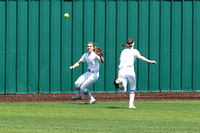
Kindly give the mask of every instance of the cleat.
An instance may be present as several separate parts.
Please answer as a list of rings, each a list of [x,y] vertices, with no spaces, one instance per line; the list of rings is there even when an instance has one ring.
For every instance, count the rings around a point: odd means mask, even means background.
[[[128,108],[132,109],[137,107],[133,106],[135,105],[130,106],[130,104]]]
[[[82,100],[83,99],[82,96],[79,96],[77,95],[73,97],[72,96],[71,100]]]
[[[92,98],[88,100],[85,104],[93,104],[91,103],[95,104],[95,100],[92,96]]]

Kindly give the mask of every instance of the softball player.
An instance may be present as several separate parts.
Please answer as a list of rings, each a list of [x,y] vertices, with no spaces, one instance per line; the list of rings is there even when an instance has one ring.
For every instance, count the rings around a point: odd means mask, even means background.
[[[119,91],[122,92],[126,92],[127,90],[127,80],[128,80],[130,85],[130,89],[129,108],[136,108],[133,104],[135,97],[135,96],[136,78],[134,68],[134,63],[136,59],[137,58],[144,61],[154,64],[156,64],[156,61],[152,61],[145,58],[146,57],[141,56],[138,50],[137,49],[133,49],[134,45],[134,43],[132,39],[128,39],[127,42],[127,47],[124,46],[124,44],[121,45],[125,47],[125,49],[121,52],[120,59],[120,63],[118,67],[118,77],[122,78],[119,84]]]
[[[88,98],[88,102],[87,100],[86,104],[90,104],[95,103],[95,99],[91,94],[89,90],[87,88],[89,87],[97,81],[99,77],[99,66],[100,68],[99,60],[102,63],[104,63],[104,58],[100,55],[101,56],[97,55],[94,51],[95,47],[95,44],[93,42],[89,42],[87,45],[87,47],[88,53],[84,53],[80,60],[77,62],[72,66],[70,66],[70,69],[73,69],[77,67],[83,62],[87,62],[88,66],[88,71],[86,72],[77,79],[75,83],[75,87],[77,91],[77,95],[71,98],[71,100],[82,100],[82,91]]]

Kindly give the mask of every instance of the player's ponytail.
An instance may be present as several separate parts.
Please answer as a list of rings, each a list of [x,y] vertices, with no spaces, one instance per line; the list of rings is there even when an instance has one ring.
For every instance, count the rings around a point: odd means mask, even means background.
[[[125,48],[127,47],[123,44],[125,43],[120,44],[123,45],[121,46]]]

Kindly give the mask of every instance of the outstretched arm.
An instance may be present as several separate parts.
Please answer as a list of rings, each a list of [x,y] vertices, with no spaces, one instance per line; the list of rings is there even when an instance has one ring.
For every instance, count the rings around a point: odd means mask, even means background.
[[[145,56],[137,55],[137,58],[141,60],[145,61],[152,64],[157,64],[156,61],[152,60],[150,60],[144,57]]]
[[[72,66],[70,66],[70,69],[73,69],[79,66],[79,65],[83,62],[79,61],[77,62]]]

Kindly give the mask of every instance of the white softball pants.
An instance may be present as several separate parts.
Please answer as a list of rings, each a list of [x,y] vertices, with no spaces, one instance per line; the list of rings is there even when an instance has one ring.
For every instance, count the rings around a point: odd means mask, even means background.
[[[135,72],[133,67],[125,67],[121,68],[118,72],[118,76],[122,76],[123,79],[121,83],[119,84],[119,88],[121,88],[120,91],[122,92],[126,92],[127,90],[127,81],[129,81],[130,87],[130,92],[135,92],[136,85],[136,81]]]
[[[75,85],[76,88],[80,88],[80,89],[84,94],[86,92],[88,87],[89,87],[97,81],[99,77],[99,72],[93,72],[95,73],[89,72],[87,72],[83,74],[76,80]]]

